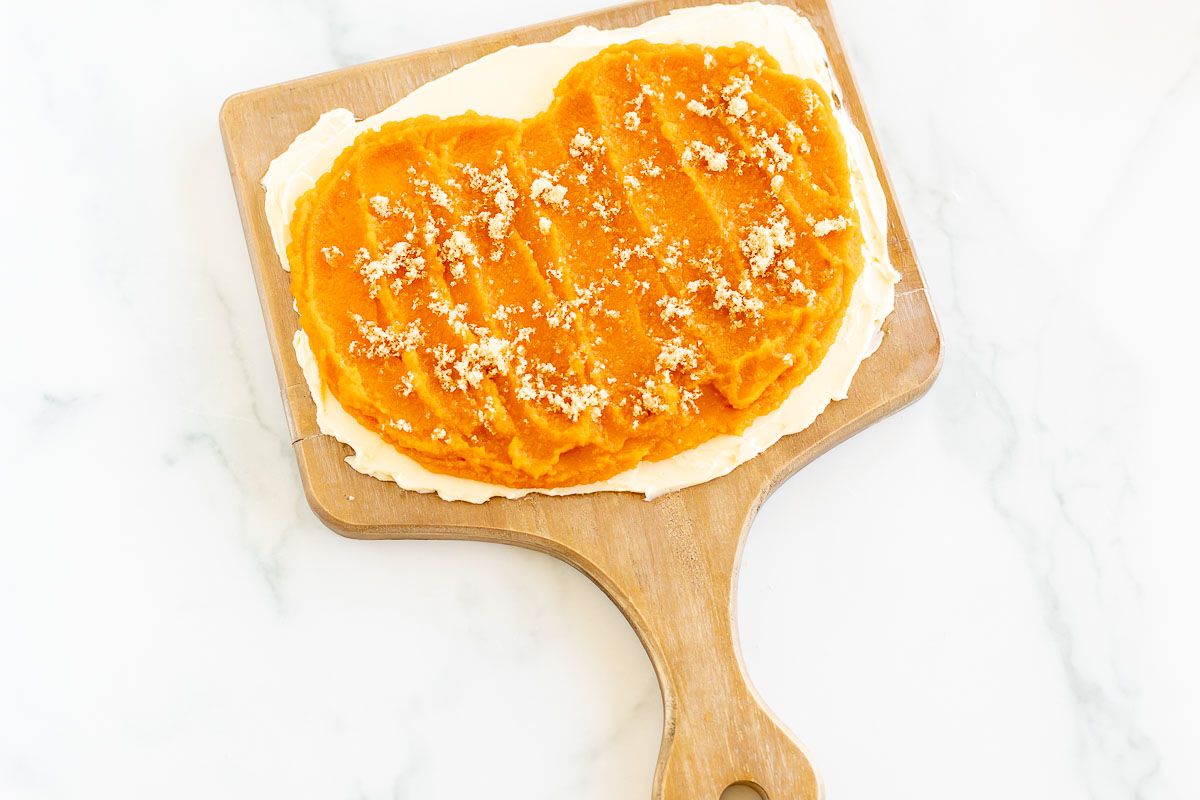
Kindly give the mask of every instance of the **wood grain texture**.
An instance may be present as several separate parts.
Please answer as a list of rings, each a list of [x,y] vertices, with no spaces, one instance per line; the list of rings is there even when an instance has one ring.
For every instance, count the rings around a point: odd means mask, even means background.
[[[684,0],[648,0],[237,94],[226,101],[220,114],[222,132],[306,497],[317,515],[334,531],[357,538],[475,539],[518,545],[553,554],[580,569],[614,600],[639,635],[658,675],[664,700],[665,729],[652,797],[663,800],[716,800],[730,783],[752,784],[771,800],[812,800],[822,795],[818,778],[797,742],[762,704],[747,680],[737,641],[733,594],[743,538],[761,502],[785,479],[829,448],[916,399],[928,389],[941,366],[941,338],[916,261],[829,10],[823,0],[794,0],[785,3],[809,18],[825,43],[849,113],[864,134],[887,193],[890,256],[903,275],[881,349],[860,367],[847,400],[832,404],[806,431],[788,437],[725,477],[648,502],[635,495],[610,493],[567,497],[536,496],[471,505],[414,493],[357,473],[343,462],[349,449],[317,430],[314,406],[290,346],[297,324],[288,284],[272,246],[259,182],[270,161],[325,110],[345,106],[361,118],[378,112],[418,86],[503,46],[549,40],[582,23],[611,28],[635,25],[679,7],[706,4]]]

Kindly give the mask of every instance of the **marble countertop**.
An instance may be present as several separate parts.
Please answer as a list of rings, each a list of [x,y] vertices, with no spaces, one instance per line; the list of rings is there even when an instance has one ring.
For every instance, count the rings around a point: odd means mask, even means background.
[[[542,554],[473,543],[357,543],[327,532],[309,512],[300,490],[215,119],[222,98],[239,90],[596,7],[596,0],[420,4],[343,0],[5,4],[0,17],[7,189],[3,194],[4,289],[0,293],[0,409],[9,431],[0,459],[0,796],[13,800],[65,798],[494,798],[606,800],[647,797],[663,721],[659,693],[648,659],[622,616],[584,576]],[[1200,283],[1200,6],[1192,0],[1007,2],[835,0],[844,37],[945,330],[946,366],[929,396],[809,465],[766,504],[745,547],[738,613],[747,668],[765,699],[808,746],[833,799],[1200,798],[1200,609],[1195,326]]]

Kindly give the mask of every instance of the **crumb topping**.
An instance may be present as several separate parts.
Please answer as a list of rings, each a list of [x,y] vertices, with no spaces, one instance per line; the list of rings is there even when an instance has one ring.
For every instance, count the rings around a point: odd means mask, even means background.
[[[732,120],[738,120],[748,115],[749,105],[746,96],[750,93],[752,85],[748,75],[736,75],[730,79],[729,83],[719,92],[725,104],[724,109],[727,119]]]
[[[378,258],[372,258],[370,252],[365,248],[360,248],[356,253],[355,264],[364,281],[368,284],[368,296],[373,299],[378,296],[381,280],[395,276],[396,280],[392,284],[393,291],[400,291],[406,286],[424,275],[426,263],[421,251],[408,240],[402,240],[392,245],[387,251]]]
[[[474,242],[463,230],[455,230],[441,243],[440,254],[442,260],[447,266],[451,275],[456,279],[460,279],[464,277],[466,269],[466,260],[475,258],[479,253]]]
[[[773,265],[778,257],[793,246],[795,242],[795,236],[790,223],[782,207],[778,207],[771,217],[763,223],[752,225],[743,230],[740,246],[741,251],[748,261],[753,275],[760,278]]]
[[[545,171],[536,171],[536,176],[530,186],[530,196],[534,201],[553,208],[565,213],[569,204],[566,198],[567,187],[557,183],[551,174]]]
[[[486,222],[488,235],[493,244],[490,256],[491,261],[498,261],[503,251],[502,245],[511,227],[518,193],[509,177],[507,165],[502,164],[485,173],[472,164],[462,165],[462,170],[468,177],[470,187],[484,194],[491,204],[488,208],[480,213],[480,217]]]
[[[401,327],[397,323],[385,328],[356,314],[352,318],[362,339],[351,340],[348,351],[352,354],[360,354],[369,359],[377,359],[400,358],[405,352],[413,350],[424,341],[424,334],[417,322]]]
[[[605,152],[603,139],[587,132],[584,128],[580,127],[570,143],[569,152],[573,158],[581,158],[587,156],[595,157],[602,156]]]
[[[706,169],[712,172],[722,172],[729,166],[729,153],[719,151],[707,143],[698,140],[694,140],[687,145],[681,155],[682,164],[689,165],[698,160],[702,161]]]
[[[818,237],[823,237],[837,231],[843,231],[850,225],[849,220],[845,217],[840,215],[837,217],[818,220],[814,220],[811,216],[806,219],[812,227],[813,234]]]

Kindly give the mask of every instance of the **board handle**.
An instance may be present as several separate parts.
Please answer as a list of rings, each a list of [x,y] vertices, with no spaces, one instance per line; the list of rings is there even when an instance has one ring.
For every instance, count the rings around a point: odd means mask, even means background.
[[[820,781],[801,746],[761,701],[749,682],[739,654],[730,606],[718,595],[693,595],[687,603],[693,612],[710,617],[711,624],[680,628],[670,623],[654,639],[662,654],[654,659],[664,697],[664,733],[652,797],[656,800],[719,800],[724,790],[733,784],[748,784],[769,800],[818,800],[822,795]],[[701,610],[710,603],[709,614]]]
[[[615,512],[575,531],[572,561],[595,580],[620,607],[643,642],[656,671],[664,699],[664,732],[652,796],[653,800],[718,800],[730,785],[747,784],[769,800],[819,800],[822,796],[820,781],[801,746],[760,700],[747,678],[738,647],[734,606],[734,589],[741,544],[757,504],[741,509],[727,497],[683,505],[678,494],[655,501],[635,516]]]

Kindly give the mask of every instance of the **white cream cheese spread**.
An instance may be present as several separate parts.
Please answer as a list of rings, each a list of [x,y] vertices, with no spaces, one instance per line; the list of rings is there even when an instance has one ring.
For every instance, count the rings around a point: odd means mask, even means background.
[[[327,112],[273,161],[263,179],[267,217],[276,249],[285,270],[290,219],[297,201],[360,133],[388,122],[425,114],[447,117],[473,110],[481,114],[519,119],[535,115],[550,104],[556,84],[573,67],[610,45],[643,38],[651,42],[730,46],[742,41],[763,47],[777,59],[783,71],[817,81],[834,97],[840,97],[822,42],[809,22],[785,7],[748,3],[681,9],[632,28],[603,30],[582,26],[551,42],[502,49],[422,86],[382,112],[359,122],[344,108]],[[355,420],[323,386],[305,334],[298,330],[292,343],[316,405],[319,429],[354,449],[347,461],[355,470],[418,492],[435,492],[444,499],[481,503],[493,497],[516,498],[532,492],[557,495],[630,490],[650,498],[725,475],[784,437],[807,428],[831,401],[845,398],[860,363],[874,352],[882,339],[881,326],[894,307],[894,287],[900,277],[887,258],[887,202],[863,137],[836,99],[838,125],[846,144],[852,191],[863,233],[864,268],[854,286],[839,332],[820,365],[773,411],[756,418],[740,435],[722,435],[661,461],[646,461],[607,480],[585,485],[543,489],[514,488],[431,472]]]

